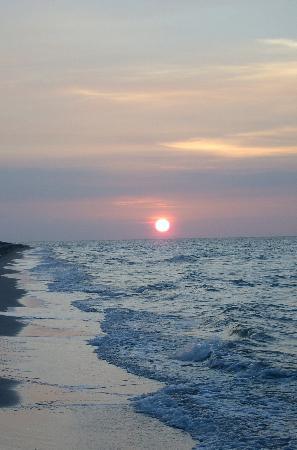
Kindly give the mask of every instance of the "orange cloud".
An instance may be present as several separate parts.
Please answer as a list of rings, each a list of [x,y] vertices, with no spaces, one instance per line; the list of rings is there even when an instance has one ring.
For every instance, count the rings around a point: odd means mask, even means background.
[[[68,94],[83,97],[95,98],[114,102],[125,103],[142,103],[154,101],[166,100],[170,100],[178,98],[191,97],[195,95],[202,95],[202,93],[196,90],[181,90],[177,89],[169,90],[150,90],[136,91],[100,91],[95,89],[81,88],[74,88],[66,91]]]
[[[252,133],[239,135],[230,138],[220,139],[190,139],[181,141],[167,142],[160,144],[164,147],[181,151],[210,154],[214,154],[219,156],[231,158],[250,158],[270,156],[282,154],[297,154],[297,146],[274,146],[254,145],[244,141],[244,137],[249,138],[259,136],[261,136],[258,131],[253,135]]]

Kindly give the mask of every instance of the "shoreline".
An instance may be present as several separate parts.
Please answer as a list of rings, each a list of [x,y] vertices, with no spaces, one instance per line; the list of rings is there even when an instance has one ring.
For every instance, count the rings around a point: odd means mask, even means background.
[[[17,280],[14,278],[9,278],[5,276],[16,272],[6,266],[10,265],[14,260],[22,258],[23,254],[23,251],[27,249],[28,247],[17,244],[9,244],[0,242],[0,279],[1,283],[0,294],[0,312],[6,312],[10,308],[16,307],[21,305],[19,301],[26,293],[25,289],[20,289],[17,285]]]
[[[2,314],[8,311],[10,308],[14,308],[21,305],[19,301],[26,293],[26,291],[17,287],[17,279],[5,277],[8,275],[13,274],[16,272],[6,267],[17,259],[22,258],[22,251],[26,249],[25,246],[0,242],[0,338],[6,336],[16,336],[26,325],[16,317]],[[0,408],[16,405],[19,401],[19,395],[15,389],[18,383],[17,381],[8,377],[0,377]]]
[[[44,282],[33,279],[27,269],[34,266],[34,255],[16,262],[16,276],[15,284],[24,288],[25,296],[13,312],[16,317],[21,317],[25,324],[20,331],[13,336],[0,338],[1,345],[0,352],[3,356],[4,376],[8,375],[9,382],[4,381],[2,385],[9,397],[4,407],[0,408],[0,448],[7,450],[46,450],[53,448],[60,450],[149,450],[153,448],[157,450],[191,450],[195,444],[190,435],[180,430],[170,427],[155,419],[134,411],[129,399],[135,396],[157,391],[163,384],[151,380],[135,376],[98,358],[92,346],[87,345],[89,339],[100,332],[100,316],[94,322],[93,315],[79,310],[72,305],[73,295],[48,291]]]

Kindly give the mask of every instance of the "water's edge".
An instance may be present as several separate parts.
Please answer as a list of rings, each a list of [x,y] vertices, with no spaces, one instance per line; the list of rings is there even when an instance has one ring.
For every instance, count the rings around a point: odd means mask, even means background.
[[[271,448],[290,449],[297,443],[294,422],[297,416],[294,400],[297,375],[294,345],[296,334],[296,302],[294,294],[296,286],[295,261],[296,239],[256,239],[160,242],[123,242],[63,243],[46,245],[40,248],[43,260],[34,275],[43,276],[47,272],[49,289],[58,292],[84,293],[84,298],[73,302],[74,306],[94,317],[104,317],[100,323],[103,333],[90,340],[99,357],[134,374],[165,382],[167,386],[160,391],[133,399],[133,405],[137,411],[156,417],[170,425],[190,432],[193,437],[200,440],[199,448],[216,449],[252,449]]]

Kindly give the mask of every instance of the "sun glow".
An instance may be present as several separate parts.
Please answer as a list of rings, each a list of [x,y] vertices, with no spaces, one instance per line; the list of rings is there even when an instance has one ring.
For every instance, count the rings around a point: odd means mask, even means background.
[[[155,223],[155,229],[159,232],[163,233],[168,231],[170,228],[170,223],[167,219],[163,218],[159,218]]]

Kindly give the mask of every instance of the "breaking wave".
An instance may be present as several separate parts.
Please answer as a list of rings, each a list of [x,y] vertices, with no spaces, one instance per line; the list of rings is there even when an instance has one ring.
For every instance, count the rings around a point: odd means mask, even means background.
[[[138,397],[131,400],[136,410],[157,418],[172,426],[188,431],[198,442],[199,449],[217,450],[246,449],[252,450],[273,449],[291,450],[297,447],[296,421],[297,417],[296,384],[297,379],[296,328],[297,323],[295,257],[297,248],[297,239],[246,239],[151,241],[86,242],[42,245],[40,249],[41,264],[34,269],[37,276],[47,281],[50,290],[68,292],[78,295],[72,304],[98,321],[102,317],[100,334],[89,341],[99,357],[132,373],[164,382],[164,388],[152,394]]]

